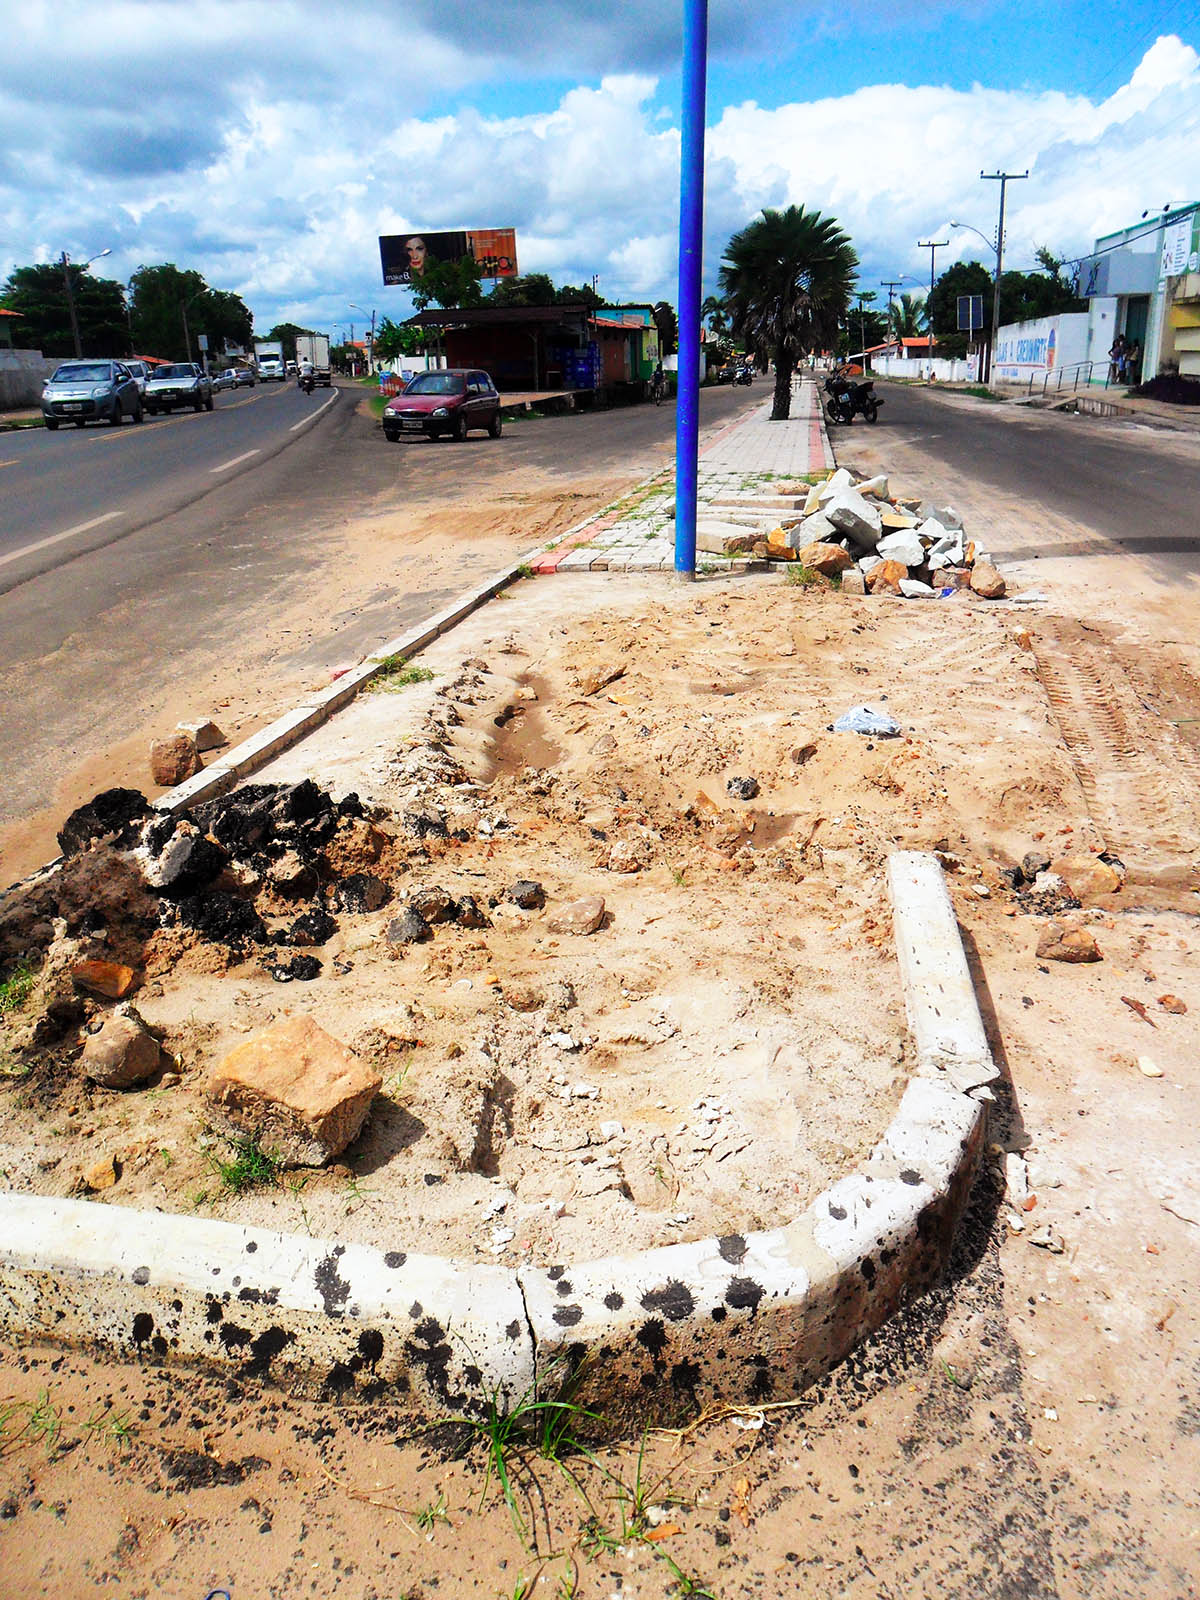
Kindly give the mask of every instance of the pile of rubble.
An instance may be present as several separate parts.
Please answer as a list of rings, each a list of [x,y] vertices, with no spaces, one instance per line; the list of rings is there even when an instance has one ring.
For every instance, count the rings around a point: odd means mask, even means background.
[[[966,589],[987,600],[1005,597],[1005,581],[978,542],[967,538],[960,515],[951,507],[939,507],[919,498],[892,498],[886,476],[865,477],[841,467],[803,495],[784,495],[765,500],[725,500],[714,503],[714,512],[721,520],[707,519],[698,529],[697,542],[700,549],[725,555],[750,554],[761,559],[791,561],[836,581],[846,593],[898,595],[910,598],[946,598]],[[762,521],[777,519],[777,525],[763,530]],[[759,524],[759,531],[745,531],[744,523]]]

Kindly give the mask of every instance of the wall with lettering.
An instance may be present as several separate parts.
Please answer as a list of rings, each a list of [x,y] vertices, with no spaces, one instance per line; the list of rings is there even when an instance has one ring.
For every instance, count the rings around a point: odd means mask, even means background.
[[[998,332],[993,368],[993,378],[1015,380],[1069,368],[1088,359],[1088,313],[1080,311],[1001,327]]]

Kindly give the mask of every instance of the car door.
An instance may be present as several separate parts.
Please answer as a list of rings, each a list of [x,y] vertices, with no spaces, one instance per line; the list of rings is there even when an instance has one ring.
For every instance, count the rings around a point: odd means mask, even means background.
[[[113,363],[114,386],[121,412],[131,414],[136,410],[137,400],[137,386],[130,371],[120,363]]]

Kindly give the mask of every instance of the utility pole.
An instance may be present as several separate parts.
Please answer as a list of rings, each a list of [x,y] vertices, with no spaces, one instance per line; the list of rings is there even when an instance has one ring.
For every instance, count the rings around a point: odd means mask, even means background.
[[[991,382],[995,349],[998,336],[1000,305],[1000,280],[1002,268],[1006,195],[1007,181],[1019,181],[1029,178],[1028,168],[1021,174],[1000,172],[989,174],[981,171],[980,178],[985,181],[998,181],[1000,185],[999,215],[996,242],[996,278],[994,286],[992,328],[989,346],[987,375],[984,382]]]
[[[928,345],[930,365],[930,376],[932,379],[932,366],[934,351],[934,337],[932,313],[932,305],[935,280],[935,258],[937,249],[947,247],[948,241],[918,241],[918,248],[929,248],[931,252],[930,283],[930,295],[927,306]]]
[[[60,263],[62,269],[67,300],[71,330],[73,339],[74,351],[76,358],[82,358],[82,349],[73,290],[70,275],[70,264],[68,255],[64,248],[61,256]]]
[[[881,280],[881,286],[888,290],[888,307],[887,330],[890,339],[892,331],[892,313],[894,292],[899,286],[903,279],[898,280]]]

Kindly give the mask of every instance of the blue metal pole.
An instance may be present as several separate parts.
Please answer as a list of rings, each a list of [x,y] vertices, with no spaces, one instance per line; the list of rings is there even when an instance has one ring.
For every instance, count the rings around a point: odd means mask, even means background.
[[[707,33],[707,0],[684,0],[678,303],[679,346],[676,433],[676,471],[675,572],[682,577],[695,577],[698,458],[699,383]]]

